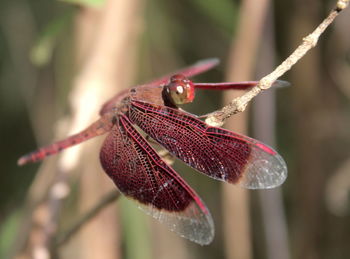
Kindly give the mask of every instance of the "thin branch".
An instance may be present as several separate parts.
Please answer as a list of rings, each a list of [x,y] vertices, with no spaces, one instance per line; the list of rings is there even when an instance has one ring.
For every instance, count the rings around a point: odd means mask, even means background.
[[[302,42],[292,54],[284,61],[272,72],[260,80],[258,85],[254,87],[249,91],[243,95],[232,100],[228,105],[224,107],[220,110],[209,114],[206,120],[206,123],[213,126],[222,126],[226,119],[233,115],[244,111],[251,100],[261,92],[265,90],[270,88],[275,81],[285,73],[303,57],[308,51],[316,46],[319,38],[325,30],[334,20],[339,14],[343,10],[349,5],[350,0],[338,0],[336,7],[332,10],[326,19],[310,34],[304,38]]]
[[[120,194],[118,190],[114,190],[104,196],[93,208],[88,211],[79,219],[65,232],[57,237],[55,244],[56,248],[57,248],[64,244],[80,230],[83,225],[96,216],[103,209],[107,206],[112,203],[119,198]]]

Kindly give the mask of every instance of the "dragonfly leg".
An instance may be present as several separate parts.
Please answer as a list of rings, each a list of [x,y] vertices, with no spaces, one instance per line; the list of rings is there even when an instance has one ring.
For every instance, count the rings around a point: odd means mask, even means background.
[[[148,142],[157,146],[161,147],[161,149],[157,150],[158,155],[169,165],[170,165],[174,164],[175,160],[175,158],[168,150],[164,149],[161,145],[148,135],[146,135],[145,138]]]
[[[205,119],[213,113],[207,113],[207,114],[196,116],[198,119]]]
[[[166,149],[162,149],[157,151],[158,155],[162,158],[162,160],[168,164],[169,165],[173,165],[175,161],[175,157],[167,150]]]

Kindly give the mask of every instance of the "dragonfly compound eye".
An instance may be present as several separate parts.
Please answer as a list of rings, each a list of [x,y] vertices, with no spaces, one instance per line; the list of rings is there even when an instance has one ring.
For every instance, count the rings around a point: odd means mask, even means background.
[[[184,76],[180,74],[178,74],[171,77],[168,84],[166,85],[165,86],[165,91],[167,99],[171,101],[173,104],[177,105],[189,103],[193,101],[194,97],[194,86],[192,82]]]

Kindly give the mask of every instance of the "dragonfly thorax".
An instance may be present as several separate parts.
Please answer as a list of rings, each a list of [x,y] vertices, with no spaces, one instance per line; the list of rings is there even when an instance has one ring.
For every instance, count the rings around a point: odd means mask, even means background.
[[[181,74],[177,74],[173,76],[172,76],[169,81],[164,87],[163,96],[173,104],[175,105],[179,105],[189,103],[193,101],[195,95],[194,92],[194,86],[191,80],[190,80]]]

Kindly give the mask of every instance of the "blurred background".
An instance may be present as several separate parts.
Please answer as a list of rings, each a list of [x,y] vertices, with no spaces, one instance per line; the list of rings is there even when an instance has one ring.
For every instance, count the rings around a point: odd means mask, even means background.
[[[0,5],[0,116],[1,120],[0,155],[0,258],[204,258],[350,258],[350,153],[349,149],[350,139],[350,10],[345,10],[321,38],[319,44],[281,79],[291,82],[292,86],[268,91],[254,100],[246,112],[230,118],[225,126],[263,141],[276,148],[288,164],[289,176],[285,183],[275,190],[248,191],[214,181],[177,162],[174,167],[198,193],[211,211],[217,233],[212,244],[202,247],[181,238],[138,210],[134,204],[122,198],[109,203],[90,221],[68,240],[59,243],[60,238],[93,207],[100,203],[115,188],[99,165],[99,151],[103,137],[96,138],[78,147],[40,163],[17,167],[17,158],[34,149],[82,129],[98,118],[98,111],[103,102],[122,89],[149,80],[208,57],[218,57],[222,63],[216,68],[193,79],[199,82],[210,82],[256,80],[268,73],[297,47],[301,40],[319,24],[336,3],[330,0],[279,1],[187,0],[172,1],[152,0],[67,0],[55,1],[1,0]],[[203,114],[216,110],[233,98],[232,92],[225,94],[198,90],[195,103],[182,107],[194,114]]]

